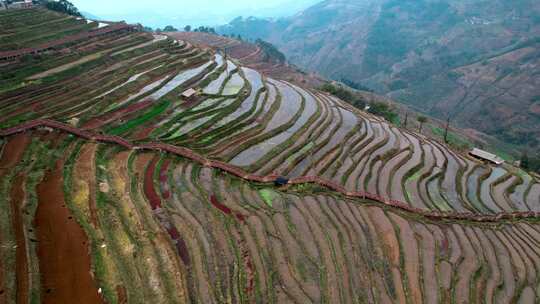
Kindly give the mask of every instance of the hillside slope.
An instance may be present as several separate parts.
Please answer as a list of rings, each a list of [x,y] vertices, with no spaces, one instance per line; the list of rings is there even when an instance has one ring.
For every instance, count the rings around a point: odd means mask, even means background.
[[[326,0],[291,18],[278,20],[236,19],[228,25],[220,28],[219,32],[240,34],[245,37],[266,39],[279,47],[291,61],[301,67],[335,79],[349,79],[445,120],[449,115],[454,123],[462,127],[472,127],[510,143],[535,147],[540,146],[540,97],[537,89],[540,84],[540,7],[539,1],[476,1],[460,0],[456,1],[348,0]]]
[[[0,90],[0,303],[331,303],[370,303],[505,302],[536,303],[540,298],[540,180],[510,165],[495,166],[472,159],[422,135],[399,128],[317,90],[274,79],[208,49],[199,48],[185,41],[139,32],[136,27],[90,24],[89,28],[79,28],[79,20],[34,9],[0,13],[0,25],[19,20],[17,30],[31,41],[44,40],[49,47],[36,54],[6,58],[0,68]],[[50,26],[61,21],[78,28],[72,34],[62,33],[64,27]],[[27,40],[19,39],[13,53],[25,52]],[[50,41],[34,30],[47,26]],[[182,94],[192,87],[196,96]]]

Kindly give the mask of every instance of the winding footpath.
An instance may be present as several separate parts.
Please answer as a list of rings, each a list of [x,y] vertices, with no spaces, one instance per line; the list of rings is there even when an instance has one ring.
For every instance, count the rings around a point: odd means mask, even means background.
[[[262,183],[272,183],[280,176],[275,174],[263,176],[252,174],[240,168],[221,161],[211,160],[187,148],[161,143],[153,142],[142,144],[134,144],[120,136],[105,135],[77,128],[57,121],[44,119],[36,119],[11,128],[0,130],[0,137],[6,137],[33,129],[40,128],[49,128],[65,132],[87,140],[119,145],[130,150],[147,150],[171,153],[191,160],[207,167],[219,169],[248,181]],[[467,212],[446,212],[427,210],[413,207],[401,201],[391,200],[372,193],[356,191],[348,191],[342,186],[336,183],[317,176],[303,176],[288,180],[287,185],[316,184],[339,193],[346,197],[358,199],[366,199],[383,204],[388,207],[415,214],[431,220],[439,220],[466,221],[484,223],[494,223],[502,221],[527,220],[540,220],[540,212],[531,211],[521,212],[502,212],[490,215],[484,215]]]

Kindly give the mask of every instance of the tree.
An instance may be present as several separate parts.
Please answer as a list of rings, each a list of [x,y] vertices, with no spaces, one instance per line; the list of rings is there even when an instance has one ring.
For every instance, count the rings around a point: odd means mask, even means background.
[[[404,127],[407,128],[408,118],[408,114],[410,113],[406,112],[405,115],[404,123]]]
[[[523,169],[528,170],[530,169],[530,166],[529,159],[527,151],[523,151],[523,152],[520,159],[520,165]]]
[[[179,30],[170,25],[168,25],[162,30],[165,32],[176,32]]]
[[[184,27],[184,31],[186,32],[190,32],[192,28],[191,25],[187,25]]]
[[[47,9],[55,11],[74,16],[78,17],[82,17],[82,15],[75,6],[70,2],[66,0],[53,1],[47,0],[44,5]]]
[[[388,121],[393,123],[396,124],[399,122],[399,116],[396,112],[395,109],[385,102],[372,102],[368,111],[370,113],[379,116],[383,117]]]
[[[423,132],[422,131],[423,124],[424,124],[428,121],[427,117],[423,116],[418,116],[417,118],[417,122],[418,121],[420,125],[419,126],[419,133]]]
[[[447,121],[445,126],[444,139],[445,143],[448,143],[448,133],[450,122],[450,116],[448,116]]]

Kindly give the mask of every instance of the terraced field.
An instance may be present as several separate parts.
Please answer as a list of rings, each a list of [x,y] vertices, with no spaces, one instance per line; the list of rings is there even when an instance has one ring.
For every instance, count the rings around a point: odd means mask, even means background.
[[[166,34],[173,38],[189,42],[192,44],[202,47],[220,50],[243,65],[255,69],[261,73],[270,77],[287,80],[287,81],[301,84],[310,87],[320,87],[325,81],[323,78],[315,74],[303,72],[298,68],[288,63],[283,63],[276,60],[269,55],[257,44],[244,41],[240,41],[236,39],[203,32],[171,32]]]
[[[95,36],[98,25],[38,9],[0,12],[0,25],[16,20],[33,20],[18,26],[16,32],[30,32],[41,23],[67,22],[88,24],[64,37],[55,26],[49,36],[66,41],[38,54],[8,59],[0,64],[0,245],[0,303],[71,303],[76,298],[82,303],[433,303],[537,303],[540,299],[540,183],[535,177],[508,165],[497,167],[475,161],[421,135],[405,131],[323,93],[273,78],[210,49],[201,49],[188,42],[140,32],[135,28],[111,25],[113,30]],[[12,51],[37,46],[20,40],[15,49],[4,40],[0,47]],[[184,99],[181,92],[194,87],[198,92],[196,98]],[[290,179],[280,188],[273,183],[279,175]]]

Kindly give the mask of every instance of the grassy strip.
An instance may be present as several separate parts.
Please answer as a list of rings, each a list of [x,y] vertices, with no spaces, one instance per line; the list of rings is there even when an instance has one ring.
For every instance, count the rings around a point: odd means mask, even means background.
[[[112,200],[103,192],[96,190],[96,196],[95,200],[98,216],[98,226],[106,246],[99,249],[109,255],[117,269],[116,274],[120,277],[128,292],[129,298],[138,299],[143,299],[149,296],[153,296],[149,285],[146,280],[142,280],[141,276],[144,272],[140,273],[132,256],[127,257],[123,246],[131,246],[140,247],[140,243],[135,238],[119,212],[116,200]],[[107,168],[110,150],[109,148],[100,146],[96,152],[95,156],[96,168],[96,184],[103,182],[108,183],[107,174]]]
[[[98,245],[102,239],[101,233],[93,229],[95,228],[90,223],[88,217],[83,211],[78,209],[74,201],[72,188],[73,186],[73,172],[74,166],[80,154],[80,150],[83,145],[83,141],[78,141],[74,146],[72,151],[67,158],[64,164],[63,174],[65,199],[67,205],[74,217],[84,230],[89,238],[90,244],[90,253],[92,261],[92,268],[99,286],[102,288],[102,295],[107,302],[113,304],[118,302],[116,296],[115,285],[110,279],[111,273],[115,270],[109,268],[105,260],[108,257],[105,257],[106,253],[101,250]]]
[[[158,116],[164,112],[171,104],[168,100],[164,100],[153,107],[143,114],[119,126],[112,129],[108,130],[108,133],[114,135],[118,135],[123,133],[131,129],[141,125],[150,120]]]

